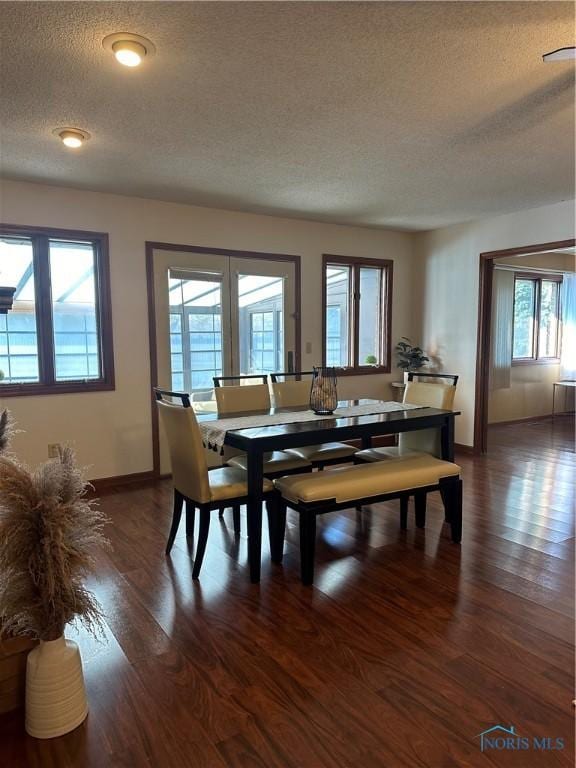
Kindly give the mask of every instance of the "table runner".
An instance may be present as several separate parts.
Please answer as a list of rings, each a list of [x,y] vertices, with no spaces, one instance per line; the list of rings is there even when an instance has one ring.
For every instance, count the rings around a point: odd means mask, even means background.
[[[317,415],[312,410],[302,411],[286,411],[274,414],[256,414],[199,422],[200,429],[205,447],[222,453],[227,431],[279,425],[333,419],[419,409],[426,406],[399,403],[391,401],[387,402],[375,401],[370,403],[338,408],[330,415]]]

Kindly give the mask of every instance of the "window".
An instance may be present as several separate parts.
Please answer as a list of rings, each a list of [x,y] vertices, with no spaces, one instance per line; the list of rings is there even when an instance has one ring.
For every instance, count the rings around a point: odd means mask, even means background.
[[[325,255],[323,259],[324,274],[323,309],[323,354],[324,364],[342,369],[340,373],[381,373],[390,371],[391,339],[391,307],[393,262],[384,260],[362,259]]]
[[[114,388],[114,382],[107,244],[107,236],[102,234],[21,227],[4,226],[0,231],[0,285],[16,288],[12,310],[0,317],[0,396],[101,390]]]
[[[516,275],[514,286],[513,358],[514,363],[539,362],[556,362],[559,357],[560,337],[559,326],[561,277],[545,276]]]
[[[197,273],[171,269],[169,279],[171,366],[172,388],[176,391],[198,392],[211,389],[213,385],[213,377],[222,375],[222,283],[210,273]]]

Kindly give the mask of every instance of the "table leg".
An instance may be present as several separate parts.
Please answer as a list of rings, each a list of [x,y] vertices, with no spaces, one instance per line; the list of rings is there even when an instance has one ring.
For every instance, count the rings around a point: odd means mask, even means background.
[[[247,452],[247,479],[248,491],[247,514],[248,548],[250,579],[253,584],[260,581],[261,557],[263,476],[263,454],[261,450],[253,449]]]
[[[556,383],[553,383],[553,396],[552,411],[552,415],[554,419],[555,413],[555,403],[556,387]]]
[[[444,461],[454,462],[455,417],[452,415],[448,415],[445,420],[441,428],[441,456]]]
[[[362,450],[366,450],[372,447],[372,436],[363,436],[361,439],[362,446]]]

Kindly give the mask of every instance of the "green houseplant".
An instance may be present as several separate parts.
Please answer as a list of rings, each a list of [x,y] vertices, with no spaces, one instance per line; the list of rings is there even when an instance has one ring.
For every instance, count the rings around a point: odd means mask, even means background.
[[[40,738],[50,738],[64,734],[78,726],[87,716],[87,704],[80,656],[77,644],[64,638],[64,629],[69,622],[79,620],[95,635],[101,634],[103,627],[101,609],[93,594],[84,587],[84,578],[95,565],[93,549],[107,543],[102,531],[106,518],[86,496],[87,484],[78,468],[72,448],[63,448],[59,460],[48,461],[32,471],[8,454],[10,426],[8,415],[5,411],[0,417],[0,635],[22,636],[38,639],[40,644],[28,655],[26,686],[26,729],[30,735]]]
[[[397,343],[395,350],[397,357],[397,367],[406,372],[416,371],[425,366],[429,359],[425,354],[421,347],[412,345],[411,340],[407,337],[401,337],[401,341]]]

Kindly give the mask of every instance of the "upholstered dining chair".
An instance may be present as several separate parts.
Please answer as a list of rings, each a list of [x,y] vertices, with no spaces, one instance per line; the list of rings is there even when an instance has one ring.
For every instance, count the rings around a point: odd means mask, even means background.
[[[199,510],[199,533],[192,575],[193,579],[198,579],[208,539],[211,511],[230,505],[239,513],[240,505],[246,503],[248,491],[246,473],[236,467],[224,467],[208,470],[201,433],[188,394],[154,388],[160,418],[167,437],[171,462],[174,497],[173,516],[165,553],[170,554],[179,526],[184,503],[186,503],[186,536],[193,536],[195,508]],[[272,514],[273,498],[273,484],[267,479],[263,480],[263,490],[268,506],[269,518]]]
[[[441,440],[439,428],[400,433],[397,446],[371,448],[360,451],[355,455],[355,463],[378,462],[393,459],[397,460],[408,459],[417,455],[426,454],[437,458],[441,458]],[[448,410],[452,408],[459,376],[451,374],[438,374],[409,372],[402,402],[410,404],[425,406]],[[415,490],[414,499],[416,524],[419,526],[426,513],[427,495]],[[406,494],[400,498],[402,527],[406,525],[410,495]],[[414,381],[415,377],[424,379],[427,381]]]
[[[256,411],[265,411],[271,408],[270,392],[268,387],[266,375],[248,376],[214,377],[215,394],[219,418],[223,418],[231,414],[240,415]],[[287,451],[274,451],[264,455],[263,474],[270,479],[297,472],[311,471],[312,467],[311,463],[307,460],[291,454]],[[244,453],[239,452],[232,455],[225,454],[225,460],[228,465],[247,471],[247,459]],[[243,380],[247,380],[248,385],[241,385]],[[253,383],[259,379],[264,383]],[[223,386],[222,382],[233,382]]]
[[[450,410],[453,406],[458,376],[451,374],[435,374],[429,373],[421,374],[410,371],[404,393],[403,402],[408,404],[432,407],[444,410]],[[439,428],[400,433],[398,441],[398,446],[392,447],[369,448],[356,453],[355,462],[374,462],[411,454],[415,452],[422,452],[430,454],[438,458],[441,456],[440,433]],[[426,381],[415,381],[415,377],[425,379]]]
[[[270,379],[274,406],[278,408],[301,407],[309,404],[312,372],[279,372],[270,374]],[[352,461],[358,449],[345,443],[339,442],[329,442],[300,448],[286,449],[286,453],[311,462],[314,468],[321,470],[326,466],[345,463]],[[280,377],[284,381],[279,381]]]

